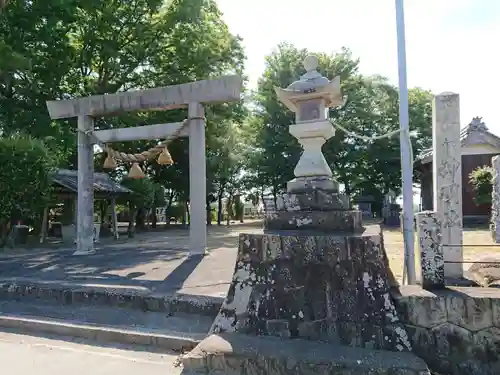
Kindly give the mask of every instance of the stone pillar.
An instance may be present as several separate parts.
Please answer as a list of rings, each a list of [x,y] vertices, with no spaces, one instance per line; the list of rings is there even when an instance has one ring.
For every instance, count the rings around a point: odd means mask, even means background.
[[[445,277],[458,278],[463,277],[462,220],[462,180],[461,157],[460,124],[459,94],[443,93],[435,97],[433,101],[433,184],[434,210],[438,213],[441,224],[442,242],[445,264]]]
[[[491,220],[490,227],[493,240],[496,243],[500,243],[500,156],[496,156],[492,157],[493,178],[492,185],[492,195],[491,216]]]
[[[85,255],[94,252],[93,243],[93,195],[93,179],[94,169],[93,158],[94,154],[91,136],[84,132],[93,131],[94,124],[93,118],[88,116],[78,116],[78,186],[77,209],[78,214],[77,219],[77,249],[74,255]]]
[[[444,269],[444,264],[443,249],[441,245],[441,225],[436,212],[430,211],[424,211],[416,214],[418,247],[420,262],[420,276],[422,288],[430,290],[445,288]]]
[[[189,129],[189,161],[190,165],[189,170],[190,192],[190,254],[193,255],[205,254],[207,246],[206,221],[206,164],[205,141],[205,124],[203,120],[199,119],[190,120]],[[188,118],[199,118],[204,117],[204,109],[202,105],[198,103],[189,103]]]

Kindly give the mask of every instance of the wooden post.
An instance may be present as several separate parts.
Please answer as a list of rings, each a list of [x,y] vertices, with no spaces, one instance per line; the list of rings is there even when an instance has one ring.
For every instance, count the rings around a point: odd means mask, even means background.
[[[94,252],[93,241],[93,182],[94,167],[93,162],[93,145],[90,135],[84,132],[93,131],[93,118],[89,116],[78,116],[78,187],[77,208],[78,212],[77,221],[77,249],[74,255],[86,255]]]
[[[189,170],[190,192],[190,255],[196,255],[205,254],[207,246],[206,221],[206,166],[205,143],[205,124],[203,120],[199,119],[190,120],[189,127]],[[204,109],[202,105],[198,103],[190,103],[188,109],[188,118],[204,117]]]
[[[112,227],[114,239],[117,240],[119,239],[118,228],[117,214],[116,207],[116,199],[114,196],[111,200],[112,220]]]

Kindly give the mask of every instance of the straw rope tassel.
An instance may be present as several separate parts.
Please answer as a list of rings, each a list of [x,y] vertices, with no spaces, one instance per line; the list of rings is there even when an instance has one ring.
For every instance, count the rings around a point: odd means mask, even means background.
[[[173,160],[166,146],[165,146],[161,153],[160,154],[157,160],[157,163],[161,165],[171,165],[173,164]]]
[[[192,120],[201,120],[206,121],[205,117],[190,117],[192,118],[185,119],[180,127],[170,136],[166,140],[151,148],[138,154],[131,154],[117,151],[108,146],[104,147],[107,154],[103,167],[109,169],[117,168],[117,161],[133,163],[129,173],[129,178],[141,178],[146,177],[138,164],[158,156],[157,162],[161,165],[169,165],[173,164],[172,158],[167,148],[167,145],[177,138],[189,123]]]
[[[127,176],[128,178],[133,179],[138,179],[145,178],[145,175],[138,163],[133,163],[131,167]]]
[[[107,155],[103,165],[103,168],[108,169],[114,169],[118,166],[117,165],[116,161],[108,150],[107,148],[106,151]]]

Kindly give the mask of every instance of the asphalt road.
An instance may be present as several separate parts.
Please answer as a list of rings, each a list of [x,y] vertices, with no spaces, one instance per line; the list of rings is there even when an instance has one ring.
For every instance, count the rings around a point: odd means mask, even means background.
[[[130,350],[130,348],[104,347],[93,346],[86,342],[73,342],[60,339],[56,337],[43,338],[0,332],[0,362],[2,366],[1,373],[12,375],[86,375],[90,374],[97,375],[136,375],[140,373],[151,375],[181,375],[181,370],[173,365],[178,355],[152,353],[145,351]]]

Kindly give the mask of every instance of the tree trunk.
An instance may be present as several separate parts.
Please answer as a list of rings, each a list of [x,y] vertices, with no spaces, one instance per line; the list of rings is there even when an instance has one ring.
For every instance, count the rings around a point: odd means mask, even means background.
[[[151,217],[152,213],[151,209],[146,209],[144,210],[145,214],[145,229],[148,230],[151,228]]]
[[[191,224],[190,219],[190,215],[189,202],[186,201],[185,204],[185,211],[187,218],[187,223]]]
[[[206,206],[207,218],[206,216],[207,225],[212,225],[212,222],[211,211],[212,213],[211,204],[208,196],[206,202]]]
[[[0,222],[0,248],[5,246],[6,244],[10,228],[10,221],[2,220]]]
[[[227,224],[227,226],[230,226],[230,222],[232,218],[233,214],[232,209],[233,200],[233,196],[231,194],[228,198],[226,205]]]
[[[106,219],[106,203],[104,200],[100,200],[102,201],[99,201],[99,211],[101,227],[105,224],[107,220]]]
[[[275,187],[273,187],[272,192],[273,197],[274,209],[277,210],[277,188]]]
[[[143,208],[141,208],[137,210],[136,217],[136,227],[138,230],[145,231],[146,227],[145,225],[146,223],[146,210]]]
[[[342,181],[344,185],[344,190],[346,195],[349,196],[351,195],[351,189],[350,185],[348,181]]]
[[[183,207],[182,224],[184,226],[186,226],[187,222],[187,202],[183,202]]]
[[[169,196],[166,203],[165,210],[165,221],[166,219],[165,227],[167,227],[170,223],[170,218],[169,211],[172,205],[173,201],[175,195],[174,192],[170,192]]]
[[[100,216],[100,236],[108,236],[111,234],[110,223],[108,215],[108,211],[109,205],[107,201],[103,200],[99,202]]]
[[[151,211],[151,226],[153,229],[157,228],[157,218],[156,213],[157,207],[155,206],[154,205]]]
[[[129,205],[129,222],[127,230],[128,236],[132,238],[135,234],[135,229],[134,227],[135,219],[137,212],[136,208],[131,202]]]
[[[175,195],[174,192],[170,192],[167,200],[166,201],[166,205],[165,207],[167,211],[172,205],[173,201]]]
[[[217,219],[217,223],[220,227],[223,220],[223,201],[222,203],[223,198],[223,194],[219,193],[218,196],[218,206]]]
[[[235,211],[234,214],[235,219],[242,223],[245,221],[243,220],[244,214],[244,204],[243,204],[241,199],[241,195],[237,195],[239,196],[235,196],[233,206]]]
[[[349,206],[351,206],[351,202],[350,200],[352,191],[350,185],[348,181],[343,181],[344,187],[344,191],[346,196],[347,196],[349,204]]]
[[[264,196],[264,189],[262,186],[261,189],[259,193],[260,193],[260,199],[262,203],[264,214],[268,213],[267,212],[267,207],[265,203]]]

